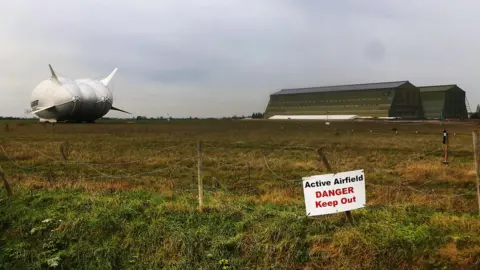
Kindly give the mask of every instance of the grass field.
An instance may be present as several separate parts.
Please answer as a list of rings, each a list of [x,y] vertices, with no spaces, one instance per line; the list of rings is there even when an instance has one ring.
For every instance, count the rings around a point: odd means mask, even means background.
[[[0,189],[0,269],[44,268],[53,267],[65,269],[319,269],[480,269],[480,220],[476,192],[475,171],[471,132],[477,126],[472,123],[445,123],[450,133],[449,166],[443,166],[442,123],[362,122],[334,122],[328,127],[323,122],[229,121],[187,121],[122,123],[118,122],[100,122],[96,124],[57,124],[55,128],[25,121],[0,121],[0,163],[15,194],[10,199],[4,189]],[[366,176],[367,207],[352,212],[356,225],[349,224],[343,213],[306,218],[301,182],[288,181],[306,176],[327,173],[314,152],[322,147],[332,167],[336,172],[364,169]],[[200,139],[203,143],[204,213],[198,211],[197,168],[197,143]]]

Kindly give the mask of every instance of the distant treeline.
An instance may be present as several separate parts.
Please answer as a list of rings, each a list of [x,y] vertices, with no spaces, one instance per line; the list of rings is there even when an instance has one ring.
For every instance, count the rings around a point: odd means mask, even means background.
[[[232,120],[249,118],[256,119],[260,119],[264,118],[264,114],[262,113],[254,113],[250,116],[236,116],[236,115],[229,117],[219,117],[215,118],[215,117],[200,118],[196,117],[178,118],[170,117],[153,117],[139,116],[132,118],[126,118],[104,117],[99,120],[152,120],[157,121],[166,120],[164,121],[171,120],[200,120],[198,119],[207,120],[219,120],[232,119]],[[4,117],[0,116],[0,120],[38,120],[38,118],[34,117]]]
[[[262,113],[253,113],[251,117],[251,118],[255,119],[259,119],[264,118],[264,114]]]
[[[153,120],[157,121],[166,120],[200,120],[198,119],[207,120],[217,120],[234,119],[232,120],[239,119],[243,119],[247,118],[258,119],[264,118],[264,117],[263,113],[254,113],[250,116],[236,116],[236,115],[229,117],[219,117],[215,118],[215,117],[200,118],[196,117],[178,118],[168,117],[169,118],[159,117],[154,117],[138,116],[133,119],[138,120]],[[121,119],[113,118],[107,118],[105,117],[101,119],[115,120],[119,120]]]

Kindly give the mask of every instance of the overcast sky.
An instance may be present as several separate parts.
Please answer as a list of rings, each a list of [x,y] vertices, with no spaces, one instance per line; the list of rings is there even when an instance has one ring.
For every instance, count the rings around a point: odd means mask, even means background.
[[[137,115],[153,116],[196,117],[246,115],[264,111],[270,94],[283,88],[404,80],[408,80],[416,85],[435,84],[457,84],[466,91],[472,110],[480,101],[480,94],[477,89],[480,72],[480,1],[425,0],[397,1],[373,0],[358,1],[282,0],[138,0],[132,1],[106,0],[58,1],[50,0],[3,1],[0,10],[0,116],[26,116],[24,112],[29,106],[31,92],[39,82],[49,77],[48,63],[60,74],[74,78],[107,76],[115,66],[119,69],[113,80],[114,105]],[[118,112],[110,112],[107,116],[126,116]]]

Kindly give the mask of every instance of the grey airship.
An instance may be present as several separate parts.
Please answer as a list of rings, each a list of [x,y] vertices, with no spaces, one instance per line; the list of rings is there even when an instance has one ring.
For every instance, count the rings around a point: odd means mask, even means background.
[[[113,94],[107,86],[118,69],[116,68],[106,77],[100,80],[90,79],[80,79],[74,80],[64,77],[57,76],[50,64],[51,77],[41,82],[32,92],[30,105],[33,113],[39,117],[41,122],[86,122],[91,123],[107,114],[111,110],[119,111],[130,114],[130,113],[113,106]]]

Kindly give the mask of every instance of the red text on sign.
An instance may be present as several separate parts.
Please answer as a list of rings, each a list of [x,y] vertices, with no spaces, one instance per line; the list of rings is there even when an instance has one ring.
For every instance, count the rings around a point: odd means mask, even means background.
[[[332,201],[317,201],[315,202],[316,208],[331,207],[335,207],[339,204],[339,200],[336,200]],[[342,204],[346,204],[356,202],[356,198],[355,196],[351,198],[344,198],[340,199],[340,203]]]
[[[317,198],[334,196],[343,195],[347,194],[354,193],[354,188],[352,187],[347,187],[349,188],[345,188],[320,191],[316,191],[316,196]]]
[[[355,196],[352,198],[343,198],[341,199],[341,203],[344,204],[356,202],[356,198]]]
[[[327,201],[329,202],[316,201],[316,208],[323,207],[328,207],[326,206],[333,207],[331,206],[336,207],[338,205],[338,201],[334,200],[336,201]]]

